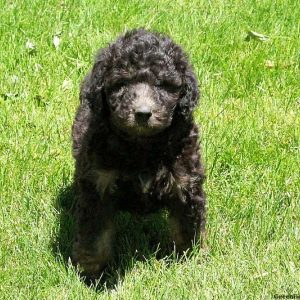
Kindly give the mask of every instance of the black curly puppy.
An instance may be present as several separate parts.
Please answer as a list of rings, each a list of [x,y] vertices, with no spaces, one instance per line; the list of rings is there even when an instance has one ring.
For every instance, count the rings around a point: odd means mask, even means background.
[[[111,258],[114,229],[114,218],[118,211],[123,210],[139,213],[149,213],[165,207],[169,210],[169,216],[172,238],[179,252],[187,249],[205,233],[205,197],[202,187],[204,175],[199,152],[198,130],[193,120],[192,112],[197,103],[198,97],[197,80],[182,49],[167,37],[157,33],[152,33],[143,29],[137,29],[126,33],[98,54],[92,69],[83,82],[80,95],[81,103],[77,113],[73,127],[73,152],[76,162],[75,180],[78,196],[76,219],[77,223],[77,230],[73,248],[73,262],[81,266],[86,274],[92,277],[98,274]]]

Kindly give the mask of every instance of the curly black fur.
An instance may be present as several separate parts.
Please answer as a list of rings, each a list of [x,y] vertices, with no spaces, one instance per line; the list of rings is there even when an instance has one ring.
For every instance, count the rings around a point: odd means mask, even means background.
[[[157,33],[152,33],[143,29],[131,31],[120,37],[96,56],[94,66],[83,82],[80,95],[81,103],[76,115],[73,127],[73,154],[76,161],[75,182],[78,194],[77,217],[77,231],[73,249],[73,262],[79,264],[89,276],[96,276],[111,258],[114,227],[114,217],[118,211],[123,210],[138,213],[149,213],[165,207],[169,210],[169,215],[172,237],[178,251],[186,250],[205,233],[205,196],[202,188],[204,175],[199,152],[198,129],[193,120],[192,112],[197,103],[199,96],[196,77],[182,49],[167,37]],[[138,120],[140,110],[143,118],[146,109],[146,119]]]

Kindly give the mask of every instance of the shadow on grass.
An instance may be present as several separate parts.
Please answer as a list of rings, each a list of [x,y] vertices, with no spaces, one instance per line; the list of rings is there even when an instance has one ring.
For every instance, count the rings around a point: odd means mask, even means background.
[[[104,271],[100,279],[96,282],[82,279],[86,284],[95,286],[98,291],[104,290],[104,288],[111,289],[115,288],[115,285],[124,278],[125,274],[133,268],[135,263],[139,261],[146,261],[153,257],[160,259],[171,256],[174,251],[170,242],[168,229],[165,212],[155,214],[145,217],[140,217],[132,216],[127,213],[120,213],[116,218],[116,236],[114,248],[115,252],[114,260]],[[62,257],[67,269],[70,259],[74,234],[75,222],[74,217],[76,197],[73,185],[71,185],[61,189],[56,199],[56,208],[59,212],[59,231],[53,243],[53,251],[55,256]]]

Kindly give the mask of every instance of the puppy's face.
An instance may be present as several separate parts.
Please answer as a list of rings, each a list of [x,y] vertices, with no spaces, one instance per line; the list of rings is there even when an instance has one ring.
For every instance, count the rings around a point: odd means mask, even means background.
[[[110,112],[110,116],[113,126],[126,133],[132,136],[152,136],[164,130],[171,124],[175,108],[179,100],[181,80],[165,82],[165,80],[162,85],[157,81],[145,81],[129,82],[125,83],[121,81],[120,83],[110,88],[107,93],[107,100]]]

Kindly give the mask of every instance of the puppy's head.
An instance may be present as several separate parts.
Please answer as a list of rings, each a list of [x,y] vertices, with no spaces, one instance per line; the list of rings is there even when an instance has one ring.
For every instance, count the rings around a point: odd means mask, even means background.
[[[110,112],[111,123],[120,130],[125,132],[130,135],[143,136],[149,136],[154,135],[162,131],[171,124],[174,112],[179,98],[180,90],[180,86],[160,86],[145,80],[141,80],[136,82],[127,82],[108,92],[106,97]]]
[[[96,107],[106,106],[109,120],[113,127],[127,134],[134,136],[152,136],[161,132],[171,125],[177,115],[185,119],[190,118],[198,97],[198,91],[196,79],[181,48],[167,37],[141,29],[129,32],[108,47],[101,51],[97,58],[90,77],[91,83],[91,90],[94,96],[90,97]]]

